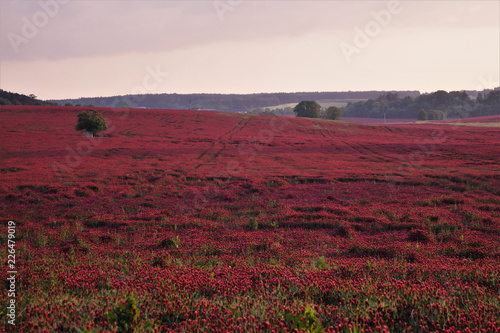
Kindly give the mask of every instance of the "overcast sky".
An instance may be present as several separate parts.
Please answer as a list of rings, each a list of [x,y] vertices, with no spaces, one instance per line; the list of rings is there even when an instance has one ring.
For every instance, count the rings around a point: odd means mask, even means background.
[[[139,93],[238,93],[365,90],[417,90],[424,92],[439,90],[485,89],[498,86],[500,73],[500,1],[265,1],[243,0],[167,1],[0,0],[0,89],[27,94],[32,93],[43,99],[71,98]]]

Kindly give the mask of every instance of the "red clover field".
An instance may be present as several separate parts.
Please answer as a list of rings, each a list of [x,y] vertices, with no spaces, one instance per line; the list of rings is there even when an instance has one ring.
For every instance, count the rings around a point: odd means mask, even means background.
[[[1,332],[500,332],[500,117],[462,120],[476,126],[449,123],[368,124],[301,118],[186,110],[115,109],[99,108],[110,128],[92,139],[75,130],[78,112],[93,108],[0,106],[0,196],[2,272],[1,307]],[[7,258],[15,251],[15,263],[9,270]],[[9,279],[15,268],[15,285]]]

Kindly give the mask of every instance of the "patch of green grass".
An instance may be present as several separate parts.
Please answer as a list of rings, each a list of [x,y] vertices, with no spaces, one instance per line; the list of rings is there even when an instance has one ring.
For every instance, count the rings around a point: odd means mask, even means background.
[[[248,226],[251,230],[258,230],[259,226],[259,225],[255,217],[252,217],[249,219]]]
[[[181,242],[179,236],[176,236],[171,238],[165,239],[160,242],[160,246],[163,248],[171,249],[175,248],[179,248]]]
[[[295,315],[291,313],[284,314],[285,320],[290,323],[293,329],[301,332],[305,332],[316,333],[325,332],[323,327],[319,319],[316,311],[313,306],[307,304],[302,314]]]

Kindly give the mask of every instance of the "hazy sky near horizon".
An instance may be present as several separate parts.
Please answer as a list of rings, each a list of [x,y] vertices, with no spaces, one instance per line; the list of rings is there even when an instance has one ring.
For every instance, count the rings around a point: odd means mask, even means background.
[[[274,1],[232,0],[174,1],[0,0],[0,89],[27,94],[34,94],[43,99],[55,99],[147,93],[235,93],[370,90],[418,90],[422,92],[493,88],[499,85],[500,67],[500,1]]]

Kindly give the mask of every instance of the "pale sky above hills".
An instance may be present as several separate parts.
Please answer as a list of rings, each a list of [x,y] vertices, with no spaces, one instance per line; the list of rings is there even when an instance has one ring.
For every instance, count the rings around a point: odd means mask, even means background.
[[[71,98],[140,93],[245,93],[293,91],[399,90],[431,91],[493,88],[499,85],[500,63],[500,1],[262,1],[242,0],[168,1],[0,0],[0,89],[27,94],[32,93],[43,99]]]

